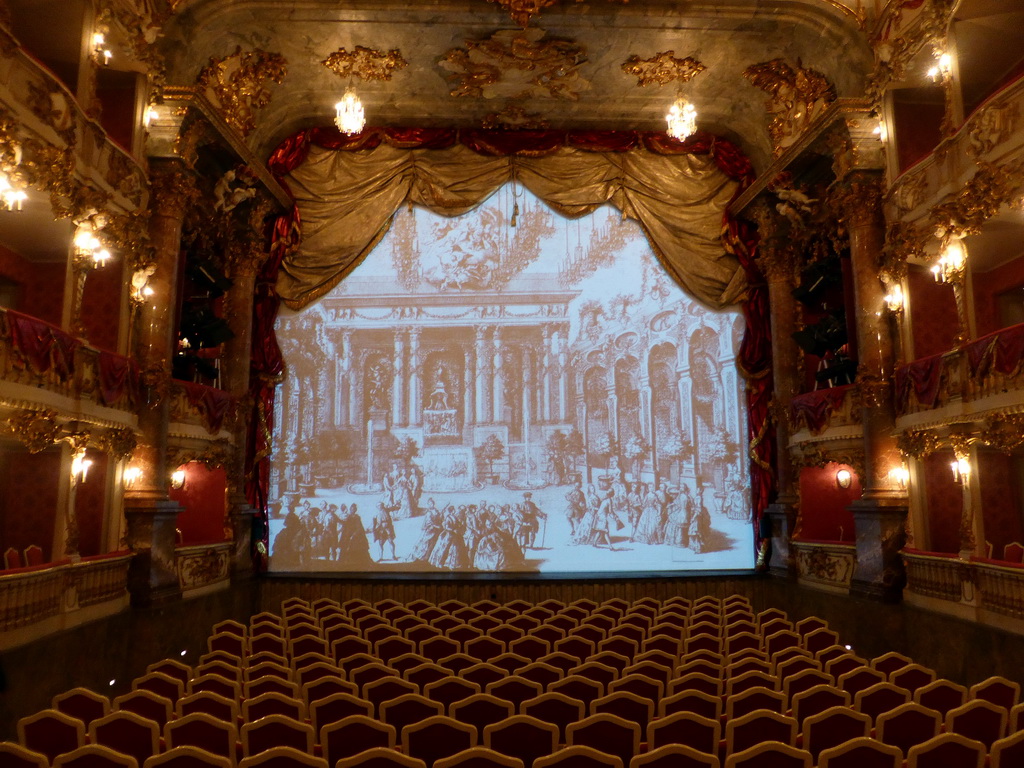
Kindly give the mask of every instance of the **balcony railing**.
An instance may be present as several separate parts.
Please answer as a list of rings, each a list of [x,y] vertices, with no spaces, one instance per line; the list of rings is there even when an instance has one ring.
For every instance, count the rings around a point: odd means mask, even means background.
[[[42,635],[72,626],[82,621],[119,610],[128,604],[127,575],[131,554],[121,552],[84,558],[76,562],[65,560],[39,566],[0,571],[0,649],[24,644]]]
[[[800,394],[792,398],[790,410],[794,433],[806,428],[812,435],[818,435],[829,429],[856,426],[861,423],[860,393],[857,385],[852,384]]]
[[[895,376],[895,394],[897,414],[901,416],[938,409],[957,401],[975,402],[1014,391],[1024,394],[1024,377],[1021,372],[1024,355],[1024,323],[994,332],[948,352],[913,361],[897,370]]]
[[[180,589],[184,597],[196,596],[227,586],[230,580],[233,546],[233,542],[219,542],[221,543],[180,546],[176,548],[176,565]]]
[[[202,427],[210,434],[218,434],[226,422],[234,417],[237,406],[237,400],[227,392],[201,384],[176,380],[171,385],[171,420],[177,423]]]
[[[963,596],[963,582],[970,566],[956,555],[950,554],[925,552],[906,548],[903,553],[905,562],[908,588],[917,594],[949,601],[960,602]]]
[[[827,542],[794,540],[790,543],[797,567],[797,572],[800,581],[833,588],[845,592],[849,589],[856,563],[856,546],[845,542]]]
[[[138,398],[138,372],[134,361],[119,355],[95,349],[64,331],[43,321],[15,311],[0,309],[0,380],[45,390],[72,400],[81,401],[128,412],[133,411]]]

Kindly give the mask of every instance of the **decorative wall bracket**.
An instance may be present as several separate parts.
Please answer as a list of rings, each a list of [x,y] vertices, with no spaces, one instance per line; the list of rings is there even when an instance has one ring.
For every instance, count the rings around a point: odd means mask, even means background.
[[[287,62],[282,55],[257,49],[244,52],[239,45],[233,53],[223,57],[212,57],[196,78],[196,84],[200,90],[221,113],[227,123],[239,131],[244,138],[255,128],[255,113],[270,103],[272,93],[267,86],[268,82],[280,84],[287,73]]]
[[[776,157],[797,140],[799,136],[836,98],[835,88],[820,71],[800,66],[792,67],[780,58],[752,65],[744,70],[743,75],[753,85],[771,95],[765,102],[770,119],[768,129]]]

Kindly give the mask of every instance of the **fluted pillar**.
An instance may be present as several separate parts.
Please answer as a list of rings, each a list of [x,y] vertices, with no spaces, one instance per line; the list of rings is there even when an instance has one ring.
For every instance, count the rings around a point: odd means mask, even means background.
[[[894,421],[892,382],[894,363],[893,345],[884,300],[886,289],[879,276],[884,239],[884,221],[882,211],[882,179],[880,173],[860,172],[850,175],[837,192],[836,202],[849,234],[855,303],[851,311],[855,312],[858,349],[857,382],[863,404],[862,417],[865,458],[862,497],[850,506],[855,519],[857,542],[857,564],[850,591],[883,599],[898,599],[905,579],[900,554],[908,498],[891,472],[902,465],[893,433]]]
[[[131,462],[143,472],[133,488],[125,493],[125,511],[127,526],[127,544],[134,554],[129,573],[129,589],[134,605],[150,605],[181,596],[175,567],[176,517],[182,507],[168,498],[167,436],[169,421],[169,392],[176,331],[174,323],[177,303],[178,266],[184,215],[195,196],[194,175],[178,160],[152,160],[151,164],[150,235],[153,262],[140,266],[139,272],[148,272],[146,284],[150,292],[135,314],[135,357],[140,367],[144,402],[139,411],[139,441]]]

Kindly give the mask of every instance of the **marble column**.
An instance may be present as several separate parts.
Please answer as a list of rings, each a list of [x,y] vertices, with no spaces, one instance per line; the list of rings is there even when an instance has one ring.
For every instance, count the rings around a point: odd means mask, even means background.
[[[141,606],[153,605],[180,597],[175,561],[176,519],[182,507],[168,498],[169,469],[167,459],[167,439],[170,411],[171,362],[175,349],[178,270],[183,218],[196,195],[194,175],[179,160],[153,160],[150,165],[151,191],[150,244],[152,248],[152,262],[143,267],[149,274],[147,284],[152,292],[135,313],[134,353],[141,370],[143,402],[139,410],[139,440],[131,463],[143,472],[134,487],[125,493],[125,512],[127,527],[127,544],[134,554],[129,570],[129,590],[133,604]]]
[[[755,209],[760,238],[758,263],[767,280],[770,309],[770,324],[772,341],[773,411],[776,435],[777,475],[777,493],[775,501],[765,510],[771,525],[770,551],[759,557],[759,567],[771,569],[772,574],[796,578],[796,564],[791,551],[789,538],[796,529],[799,512],[799,476],[793,465],[790,447],[791,431],[790,404],[800,387],[800,354],[792,335],[797,329],[798,306],[792,292],[798,282],[797,268],[800,257],[791,239],[778,231],[778,215],[766,206]]]
[[[542,408],[540,414],[541,419],[545,422],[551,422],[551,408],[552,398],[551,375],[553,356],[553,341],[550,328],[546,324],[542,328],[542,358],[540,362],[542,382],[541,395]]]
[[[855,311],[858,351],[857,383],[863,404],[862,417],[865,462],[861,498],[850,505],[856,526],[857,562],[851,587],[853,593],[888,600],[899,599],[905,578],[900,552],[904,539],[904,521],[907,510],[907,495],[891,472],[903,464],[893,434],[894,422],[892,379],[894,363],[893,345],[885,309],[886,289],[879,276],[884,237],[884,220],[882,212],[882,176],[875,172],[857,172],[850,175],[838,189],[836,201],[849,235],[855,302],[850,311]]]
[[[253,575],[252,540],[252,524],[257,510],[249,504],[245,492],[245,453],[248,426],[244,405],[248,400],[251,363],[253,299],[257,272],[267,256],[263,235],[262,219],[268,211],[266,206],[257,206],[254,210],[253,228],[236,242],[228,256],[228,265],[233,283],[224,300],[224,315],[234,336],[225,343],[222,377],[224,387],[239,403],[240,413],[233,426],[234,450],[230,467],[226,468],[228,488],[226,525],[232,531],[234,546],[233,572],[234,579],[248,579]]]

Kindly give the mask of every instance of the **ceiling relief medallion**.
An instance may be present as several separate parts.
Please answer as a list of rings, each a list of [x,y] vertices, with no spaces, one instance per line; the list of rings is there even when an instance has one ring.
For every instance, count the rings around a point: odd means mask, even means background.
[[[637,85],[643,87],[651,85],[664,85],[676,81],[682,84],[687,82],[695,76],[706,69],[704,65],[691,57],[681,59],[676,57],[673,50],[658,53],[648,59],[642,59],[637,55],[633,55],[622,64],[622,71],[637,78]]]
[[[482,127],[486,130],[545,130],[550,128],[550,123],[540,114],[526,112],[521,105],[509,103],[501,111],[487,114],[482,121]]]
[[[196,79],[196,84],[201,92],[218,108],[227,123],[246,136],[255,128],[255,113],[270,103],[272,93],[266,85],[269,81],[280,85],[287,72],[287,62],[283,56],[259,49],[243,52],[240,45],[232,54],[224,57],[211,57],[207,66],[202,69]]]
[[[586,61],[586,49],[572,40],[561,38],[544,38],[545,33],[538,29],[522,30],[500,30],[484,40],[466,40],[466,48],[455,48],[448,51],[438,63],[441,68],[451,73],[448,77],[453,86],[450,95],[457,97],[508,98],[550,97],[577,100],[581,92],[590,89],[590,83],[579,74],[579,66]]]
[[[835,88],[821,72],[800,66],[799,60],[795,68],[786,63],[782,58],[749,66],[742,73],[754,86],[770,94],[765,103],[771,119],[768,129],[776,157],[794,143],[806,127],[824,111],[836,98]]]
[[[350,52],[343,46],[320,63],[340,77],[347,79],[357,77],[367,81],[391,81],[394,71],[406,68],[409,64],[402,56],[398,48],[385,52],[378,49],[358,45]]]

